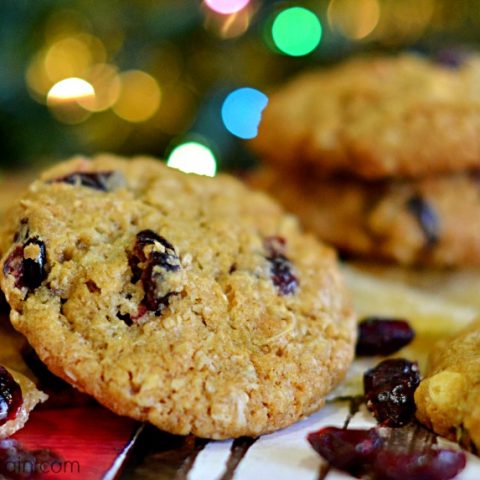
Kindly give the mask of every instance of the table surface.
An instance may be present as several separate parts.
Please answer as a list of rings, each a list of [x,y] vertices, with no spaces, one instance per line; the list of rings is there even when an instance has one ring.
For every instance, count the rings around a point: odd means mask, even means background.
[[[117,416],[100,406],[95,404],[72,408],[46,408],[35,411],[26,427],[14,436],[27,450],[50,449],[61,457],[68,468],[57,474],[46,474],[40,478],[48,480],[58,479],[67,480],[133,479],[148,480],[241,480],[264,479],[288,480],[347,479],[351,477],[329,467],[312,449],[306,439],[307,434],[326,426],[357,428],[369,428],[375,425],[375,421],[363,405],[352,414],[352,401],[334,401],[327,404],[322,410],[284,430],[255,439],[241,438],[234,441],[210,441],[189,437],[181,437],[168,434],[152,427]],[[480,476],[480,458],[468,453],[467,468],[456,478],[464,480],[478,480]],[[440,439],[440,443],[456,448],[453,444]]]

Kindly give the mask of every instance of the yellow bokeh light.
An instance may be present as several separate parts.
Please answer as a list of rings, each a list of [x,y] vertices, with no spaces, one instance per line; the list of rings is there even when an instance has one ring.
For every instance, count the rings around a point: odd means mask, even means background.
[[[57,82],[49,91],[47,97],[47,103],[53,115],[59,120],[65,123],[74,124],[84,121],[91,114],[80,106],[79,102],[83,100],[95,98],[95,91],[92,85],[83,79],[72,77]]]
[[[365,38],[372,33],[378,24],[380,17],[380,5],[378,0],[331,0],[328,7],[327,14],[329,24],[332,30],[338,31],[346,37],[357,40]]]
[[[83,79],[73,77],[62,80],[56,83],[49,91],[47,97],[47,101],[65,101],[82,99],[95,96],[95,91],[92,85]]]
[[[53,44],[48,50],[45,56],[45,71],[52,82],[56,82],[65,78],[82,75],[88,68],[92,61],[92,57],[87,45],[76,38],[65,38]]]
[[[115,66],[108,64],[98,64],[93,66],[86,76],[86,78],[93,88],[95,92],[94,96],[85,97],[78,100],[78,102],[81,106],[90,111],[95,112],[103,111],[111,107],[118,99],[120,92],[120,80],[117,69]]]
[[[120,92],[117,100],[113,107],[113,111],[121,118],[130,122],[142,122],[147,120],[153,116],[160,106],[161,96],[161,90],[156,80],[150,75],[142,71],[136,70],[132,70],[120,74]]]
[[[169,167],[177,169],[185,173],[193,173],[212,177],[215,176],[216,170],[216,160],[212,151],[206,146],[200,143],[193,141],[178,145],[171,153],[168,159],[167,164]]]
[[[83,76],[94,62],[104,62],[106,58],[106,54],[105,49],[101,41],[96,37],[86,34],[80,34],[65,38],[56,42],[48,48],[45,57],[45,70],[49,78],[54,82],[56,82],[64,78],[79,76]]]
[[[43,104],[47,93],[53,85],[64,79],[78,77],[85,78],[93,69],[92,65],[105,62],[106,54],[105,48],[100,40],[92,35],[84,34],[77,34],[67,37],[61,38],[38,52],[32,59],[27,69],[26,76],[26,83],[33,98]]]

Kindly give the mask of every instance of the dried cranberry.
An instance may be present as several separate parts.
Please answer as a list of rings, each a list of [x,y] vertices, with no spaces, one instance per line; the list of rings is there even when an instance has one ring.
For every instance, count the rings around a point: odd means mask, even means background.
[[[306,437],[312,447],[334,467],[347,472],[355,476],[360,476],[367,470],[367,466],[372,462],[375,456],[383,444],[383,439],[378,433],[376,429],[364,430],[350,430],[333,427],[326,427],[316,432],[311,433]]]
[[[276,236],[272,236],[265,239],[265,247],[267,251],[267,259],[270,263],[270,271],[273,284],[276,286],[280,294],[285,295],[291,294],[295,292],[298,286],[298,279],[292,272],[292,265],[289,259],[285,255],[285,248],[286,242],[284,238]]]
[[[403,359],[390,359],[382,362],[378,365],[364,374],[364,388],[367,401],[367,407],[379,422],[386,426],[397,427],[407,424],[412,418],[415,412],[414,393],[420,381],[420,377],[417,363],[408,361]]]
[[[439,219],[431,204],[426,201],[422,196],[415,194],[407,202],[407,206],[409,211],[416,219],[425,237],[427,247],[433,247],[439,240],[439,232],[440,226]]]
[[[366,430],[349,430],[332,427],[327,427],[308,435],[307,439],[315,450],[327,460],[332,466],[358,477],[365,475],[373,480],[448,480],[456,476],[466,466],[466,458],[464,452],[448,449],[441,449],[433,445],[435,438],[431,433],[419,426],[410,426],[403,429],[394,429],[382,428],[382,436],[377,428]]]
[[[17,245],[12,252],[7,258],[4,263],[3,271],[5,275],[12,275],[15,279],[15,287],[21,289],[25,288],[28,291],[32,291],[39,287],[47,275],[46,268],[46,248],[44,242],[37,237],[29,238],[23,245]],[[25,250],[32,245],[37,247],[37,252],[34,258],[29,257],[25,258]]]
[[[36,245],[38,248],[38,253],[35,258],[25,258],[23,262],[23,282],[27,288],[31,291],[38,287],[46,277],[46,248],[44,243],[36,237],[27,241],[24,245],[24,250],[31,245]]]
[[[109,171],[100,171],[98,172],[76,172],[51,180],[52,183],[66,183],[72,185],[77,185],[97,190],[106,192],[111,190],[111,177],[117,172]]]
[[[141,280],[145,294],[142,303],[145,308],[160,314],[164,307],[168,305],[169,299],[173,292],[162,295],[158,294],[159,286],[164,279],[166,274],[177,271],[181,269],[180,261],[172,244],[162,237],[151,230],[145,230],[137,233],[135,245],[129,259],[129,263],[132,271],[132,282],[135,283],[139,280]],[[146,248],[158,244],[160,248]],[[138,312],[143,311],[141,305]]]
[[[459,472],[463,470],[466,464],[466,455],[461,451],[457,451],[449,449],[442,449],[430,448],[421,452],[399,452],[388,450],[383,450],[378,453],[375,459],[373,466],[374,478],[385,480],[448,480],[454,478]]]
[[[457,47],[453,48],[446,48],[439,51],[435,56],[435,60],[440,64],[446,67],[453,69],[457,69],[461,67],[468,59],[473,54],[468,50],[461,47]]]
[[[4,367],[0,366],[0,425],[2,425],[8,421],[15,418],[23,402],[22,392],[19,384],[14,379],[12,376]]]
[[[25,286],[23,282],[23,269],[24,259],[23,255],[24,247],[21,245],[17,245],[10,254],[5,261],[3,267],[3,272],[5,276],[10,275],[14,277],[15,283],[14,282],[15,288],[21,289]]]
[[[43,478],[43,472],[50,471],[50,467],[54,464],[61,464],[63,460],[59,455],[49,450],[37,450],[31,451],[24,449],[18,441],[12,439],[0,440],[0,477],[14,480]]]
[[[359,333],[356,348],[357,355],[362,356],[387,355],[394,353],[411,342],[414,337],[414,333],[409,324],[406,320],[372,317],[368,317],[359,322],[358,333]]]

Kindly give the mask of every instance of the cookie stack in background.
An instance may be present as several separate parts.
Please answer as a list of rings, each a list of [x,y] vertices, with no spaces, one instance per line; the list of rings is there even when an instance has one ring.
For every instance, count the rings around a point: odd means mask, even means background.
[[[250,143],[266,166],[253,175],[252,184],[268,191],[299,217],[308,228],[349,256],[387,261],[399,264],[444,267],[480,265],[480,180],[476,169],[480,168],[480,60],[474,56],[456,69],[413,55],[402,55],[397,57],[363,58],[352,60],[335,67],[305,74],[295,79],[272,96],[263,116],[258,137]]]
[[[480,62],[475,56],[455,70],[412,55],[356,59],[330,69],[302,75],[274,94],[264,113],[258,137],[251,143],[264,165],[252,175],[251,183],[273,194],[285,207],[299,216],[305,226],[356,262],[343,266],[359,319],[370,316],[402,318],[410,321],[416,333],[416,341],[397,355],[417,360],[424,379],[415,394],[418,420],[436,432],[477,452],[480,440],[480,412],[478,408],[479,324],[471,322],[480,315],[480,150]]]

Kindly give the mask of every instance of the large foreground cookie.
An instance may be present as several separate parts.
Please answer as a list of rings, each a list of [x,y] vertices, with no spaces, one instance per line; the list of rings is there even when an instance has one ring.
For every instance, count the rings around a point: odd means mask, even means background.
[[[430,359],[429,370],[426,377],[420,384],[415,394],[415,399],[418,419],[439,434],[458,441],[470,448],[480,451],[480,322],[476,322],[452,339],[445,342],[435,350]]]
[[[308,165],[317,173],[345,172],[372,179],[394,176],[418,177],[435,173],[456,171],[480,165],[480,62],[475,57],[457,70],[439,65],[413,55],[404,55],[397,57],[363,58],[351,60],[335,67],[301,75],[273,94],[263,116],[258,136],[251,144],[262,159],[275,166],[295,170]]]
[[[467,174],[434,177],[412,181],[359,182],[351,179],[318,180],[305,176],[285,176],[270,170],[260,170],[251,179],[252,184],[269,192],[289,210],[298,215],[306,227],[344,252],[369,258],[391,260],[403,264],[442,266],[465,266],[480,265],[480,183],[477,175]]]
[[[51,370],[119,414],[148,421],[169,432],[219,438],[259,434],[281,428],[321,407],[325,395],[342,377],[353,356],[354,320],[337,267],[334,252],[300,231],[295,221],[263,194],[251,192],[235,180],[224,175],[214,179],[183,174],[150,159],[139,159],[129,162],[102,155],[92,162],[79,158],[56,167],[34,183],[10,215],[2,234],[3,270],[1,285],[11,306],[11,320]]]

